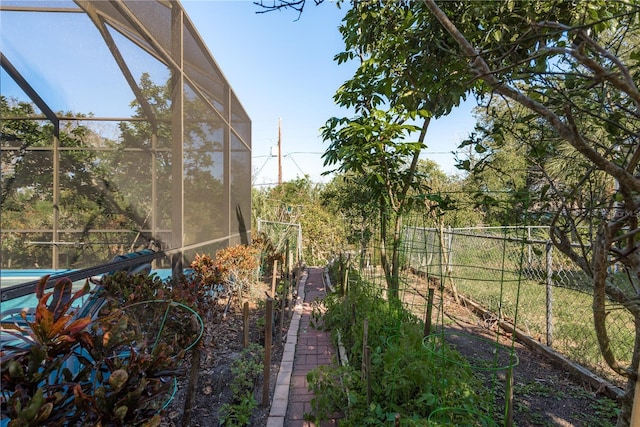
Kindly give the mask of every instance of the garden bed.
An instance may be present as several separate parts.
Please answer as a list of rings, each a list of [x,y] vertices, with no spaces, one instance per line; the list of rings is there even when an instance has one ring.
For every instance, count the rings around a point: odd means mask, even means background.
[[[224,318],[220,316],[210,320],[205,326],[205,334],[198,349],[199,355],[192,353],[186,364],[188,371],[197,370],[191,377],[187,375],[179,380],[178,389],[170,405],[166,408],[161,425],[165,427],[198,426],[218,426],[222,415],[223,407],[233,403],[233,394],[231,388],[233,377],[232,369],[235,361],[242,357],[244,336],[244,323],[242,306],[234,302]],[[247,299],[249,303],[249,342],[260,346],[261,361],[264,357],[264,326],[266,293],[270,291],[270,284],[260,282],[255,285]],[[280,339],[279,321],[275,323],[279,329],[275,331],[271,354],[269,389],[270,389],[270,402],[274,391],[283,350],[283,343]],[[266,426],[271,406],[262,406],[263,379],[261,374],[254,387],[254,395],[257,405],[253,410],[250,425],[258,427]],[[286,315],[284,321],[282,336],[286,335],[291,315]],[[189,393],[190,387],[194,387],[193,393]]]
[[[572,374],[556,362],[516,340],[514,348],[519,360],[513,371],[514,397],[513,403],[514,421],[517,426],[614,426],[617,407],[615,401],[607,397],[604,389],[596,388]],[[194,398],[186,407],[189,377],[180,380],[178,390],[164,415],[162,425],[166,427],[191,426],[219,426],[221,408],[232,401],[232,394],[229,386],[233,380],[232,371],[233,362],[240,357],[243,347],[243,314],[238,304],[234,304],[225,318],[219,318],[207,326],[207,335],[202,340],[208,344],[202,346]],[[451,341],[457,351],[471,361],[490,358],[495,350],[496,336],[502,345],[510,347],[512,337],[494,322],[479,317],[470,307],[457,304],[452,298],[444,294],[445,327],[448,334],[455,338]],[[259,284],[250,298],[250,342],[263,344],[263,331],[260,319],[264,319],[264,307],[265,293],[269,291],[269,284]],[[503,371],[496,374],[481,372],[477,373],[494,390],[497,407],[504,407],[506,377]],[[263,385],[261,378],[254,389],[254,396],[259,405],[253,410],[250,426],[265,427],[270,408],[261,406]],[[274,339],[271,356],[270,391],[272,396],[282,355],[283,344]],[[472,335],[481,339],[460,339],[466,335]],[[191,368],[191,360],[187,365]]]
[[[585,376],[579,376],[556,359],[549,358],[547,354],[524,344],[519,336],[513,337],[512,331],[505,328],[491,316],[483,316],[469,304],[458,304],[449,293],[437,291],[432,316],[432,336],[423,343],[425,352],[432,352],[432,358],[426,357],[417,348],[391,349],[394,353],[381,353],[377,358],[377,373],[384,372],[384,379],[376,376],[371,379],[372,385],[385,384],[400,393],[410,378],[423,378],[419,385],[413,386],[417,393],[426,393],[439,387],[441,382],[449,382],[464,374],[467,361],[480,384],[471,383],[471,394],[484,394],[488,390],[490,399],[479,398],[484,410],[478,408],[501,426],[510,408],[514,426],[577,426],[602,427],[615,425],[619,406],[610,396],[610,390],[601,384],[585,380]],[[361,324],[363,315],[370,324],[379,322],[374,314],[384,312],[371,300],[363,300],[364,305],[358,305],[353,313],[340,307],[349,307],[357,300],[360,304],[362,296],[349,294],[349,302],[332,301],[330,306],[338,310],[331,315],[330,324],[343,329],[347,324],[339,319],[356,317],[349,324]],[[353,425],[356,412],[361,420],[376,421],[383,425],[383,419],[392,419],[395,411],[398,419],[417,416],[412,408],[401,406],[389,408],[372,396],[371,410],[342,405],[337,408],[347,411],[346,420]],[[425,368],[414,364],[416,360],[406,359],[406,353],[414,353],[419,360],[438,362],[439,355],[434,352],[439,346],[430,348],[429,340],[439,339],[439,335],[445,336],[447,344],[465,359],[460,362],[457,356],[444,351],[443,356],[446,360],[444,371],[436,370],[431,377],[432,385],[423,386],[430,376],[420,374]],[[430,415],[428,410],[424,417],[431,416],[440,411],[448,417],[447,411],[469,410],[465,403],[454,398],[449,404]],[[332,395],[339,397],[343,392],[329,388],[329,392],[319,400],[325,409],[332,410],[337,409],[330,402]],[[433,285],[426,277],[411,283],[417,283],[416,294],[427,296],[428,287]],[[351,336],[345,347],[359,349],[362,344],[352,342],[354,332],[357,337],[363,333],[357,325],[355,330],[342,331]],[[511,408],[506,404],[509,392],[508,366],[512,366],[513,399]],[[347,372],[350,392],[354,393],[366,387],[352,381],[353,375]],[[414,315],[424,318],[425,308],[416,303]],[[388,325],[382,328],[390,340],[394,336]],[[315,385],[318,390],[331,386],[327,381]],[[332,378],[334,374],[322,372],[316,378]],[[408,372],[402,371],[401,366],[411,366]],[[493,402],[490,409],[484,405],[488,402]],[[361,361],[355,360],[356,371]],[[395,370],[399,371],[391,376],[387,373]],[[380,367],[381,357],[384,361],[384,368]],[[393,362],[395,356],[403,360]],[[411,400],[415,394],[411,394],[406,397]],[[382,393],[374,390],[374,395]],[[425,395],[428,402],[434,403]]]
[[[494,318],[479,310],[477,306],[461,297],[461,304],[456,303],[452,295],[443,292],[444,329],[453,347],[473,364],[483,360],[494,360],[496,343],[506,348],[512,345],[519,360],[513,370],[513,389],[514,423],[520,427],[534,426],[593,427],[615,426],[618,406],[612,396],[611,385],[602,380],[595,381],[574,369],[568,369],[564,362],[556,358],[551,358],[547,352],[541,351],[542,345],[532,346],[527,342],[522,341],[519,335],[513,342],[512,331],[502,327]],[[505,370],[501,370],[495,378],[491,373],[479,371],[479,375],[484,376],[488,385],[496,389],[496,399],[498,406],[504,407]],[[461,339],[466,336],[478,338]],[[435,305],[442,304],[436,300]]]

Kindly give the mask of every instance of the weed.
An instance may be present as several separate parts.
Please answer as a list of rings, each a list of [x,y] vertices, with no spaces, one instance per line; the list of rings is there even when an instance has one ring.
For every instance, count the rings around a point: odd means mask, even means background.
[[[344,296],[330,294],[325,299],[326,313],[319,310],[314,311],[314,319],[322,318],[323,325],[335,335],[339,330],[351,365],[344,367],[320,367],[310,372],[307,378],[314,395],[312,402],[313,415],[308,416],[319,422],[336,412],[345,414],[340,425],[383,425],[390,422],[397,422],[401,425],[424,425],[430,414],[439,408],[456,407],[471,409],[480,414],[492,413],[493,409],[488,392],[458,354],[445,345],[429,349],[423,343],[423,326],[421,321],[396,304],[389,304],[375,286],[359,280],[350,280],[348,293]],[[370,358],[365,361],[368,374],[363,372],[364,322],[365,318],[367,322],[367,342]]]
[[[221,408],[220,425],[233,427],[237,427],[249,425],[253,411],[258,405],[253,393],[256,382],[263,370],[263,365],[260,355],[262,347],[254,343],[248,346],[233,363],[231,369],[233,376],[233,380],[230,386],[233,397],[233,403],[224,404]]]
[[[527,414],[527,419],[532,425],[546,427],[553,427],[555,424],[547,420],[545,416],[539,413],[534,413],[529,406],[520,402],[515,402],[515,412],[518,414]]]
[[[220,425],[231,427],[241,427],[249,425],[253,411],[257,406],[257,402],[252,391],[247,391],[237,399],[235,403],[222,405],[220,412],[221,412],[220,419]]]
[[[263,365],[260,352],[263,348],[253,342],[241,353],[241,357],[235,360],[232,366],[231,371],[234,377],[231,387],[234,396],[242,396],[246,390],[253,390],[256,381],[263,372]]]
[[[615,426],[620,410],[619,405],[615,401],[605,397],[597,398],[586,392],[588,394],[584,397],[590,401],[591,406],[595,411],[595,415],[590,415],[583,413],[575,414],[575,419],[586,425],[594,427],[611,427]]]
[[[538,381],[533,381],[525,384],[521,383],[517,383],[514,388],[514,393],[519,396],[525,397],[532,396],[538,396],[548,398],[552,398],[556,400],[561,400],[566,396],[563,392],[553,387],[553,385],[548,385]]]

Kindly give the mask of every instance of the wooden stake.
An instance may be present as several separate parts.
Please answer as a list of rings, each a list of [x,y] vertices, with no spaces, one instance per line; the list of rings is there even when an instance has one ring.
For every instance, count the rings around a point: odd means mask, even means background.
[[[249,345],[249,302],[245,301],[243,305],[243,348],[247,348]]]
[[[287,285],[288,281],[288,277],[283,281],[283,285],[282,296],[280,306],[280,316],[279,327],[280,333],[279,335],[281,344],[283,342],[284,334],[284,320],[286,312],[287,291],[288,287]]]
[[[428,297],[427,310],[425,318],[425,325],[423,334],[426,338],[426,336],[430,335],[431,331],[432,315],[433,304],[434,292],[434,288],[428,288]]]
[[[635,385],[634,396],[631,414],[630,426],[640,426],[640,375],[637,380]],[[638,372],[640,373],[640,369]]]
[[[201,353],[199,347],[195,346],[192,351],[191,369],[190,370],[189,382],[187,388],[184,408],[185,408],[182,420],[182,427],[188,427],[191,423],[192,411],[193,403],[195,402],[196,396],[198,390],[197,385],[199,376],[201,361]]]
[[[277,269],[278,261],[276,260],[274,260],[273,270],[272,277],[272,281],[271,292],[270,296],[271,298],[275,297],[275,292],[277,277]]]
[[[367,394],[367,403],[368,407],[371,404],[372,396],[371,378],[370,371],[370,349],[368,345],[365,349],[365,353],[363,357],[366,361],[366,372]]]
[[[511,365],[507,370],[506,387],[506,402],[507,406],[505,418],[505,427],[513,427],[513,368]],[[511,355],[510,357],[512,358],[515,356]]]

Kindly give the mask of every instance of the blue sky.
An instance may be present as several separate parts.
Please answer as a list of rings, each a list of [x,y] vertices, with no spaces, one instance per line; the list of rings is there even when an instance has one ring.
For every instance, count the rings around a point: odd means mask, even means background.
[[[337,64],[332,58],[345,48],[338,28],[344,13],[334,2],[326,1],[317,7],[309,0],[302,16],[292,10],[257,14],[260,8],[250,1],[183,0],[182,4],[252,120],[253,168],[255,185],[276,184],[278,175],[278,159],[270,156],[271,148],[277,146],[278,134],[278,120],[281,119],[282,145],[282,174],[285,182],[308,174],[313,182],[327,182],[330,177],[321,177],[323,170],[321,155],[329,145],[319,136],[319,129],[331,116],[344,116],[348,113],[334,105],[333,96],[340,85],[352,76],[356,64]],[[432,122],[427,135],[428,151],[422,156],[437,161],[446,173],[457,173],[451,153],[473,128],[475,122],[471,114],[473,104],[469,101],[447,117]]]

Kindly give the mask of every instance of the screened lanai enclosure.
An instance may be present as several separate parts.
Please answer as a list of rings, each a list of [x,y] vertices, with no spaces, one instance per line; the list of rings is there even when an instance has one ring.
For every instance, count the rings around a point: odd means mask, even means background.
[[[1,260],[3,292],[7,289],[9,272],[16,270],[79,270],[102,264],[116,256],[145,249],[163,253],[163,257],[154,260],[154,269],[180,268],[197,253],[214,253],[219,248],[250,241],[251,177],[251,121],[179,1],[0,1],[1,94]]]

